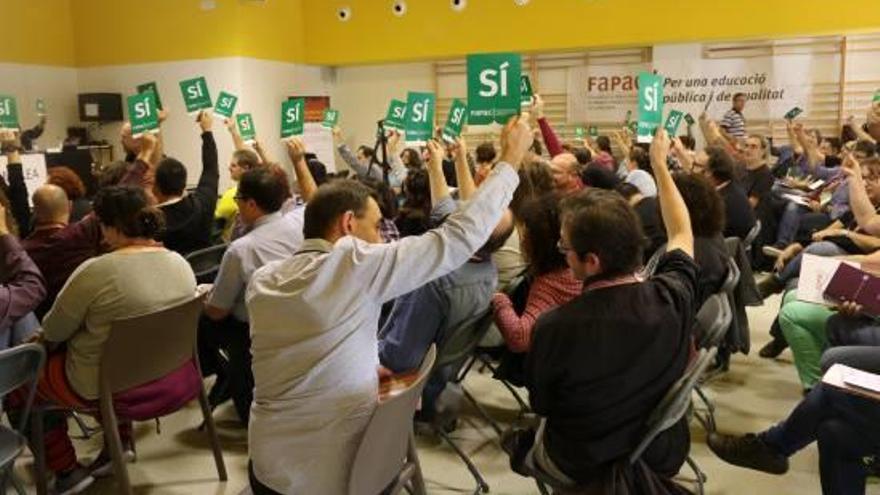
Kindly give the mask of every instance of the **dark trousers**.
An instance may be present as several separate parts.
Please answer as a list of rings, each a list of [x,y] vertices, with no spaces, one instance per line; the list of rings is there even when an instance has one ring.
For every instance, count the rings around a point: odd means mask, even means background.
[[[788,418],[761,435],[764,441],[784,455],[789,456],[817,440],[820,454],[820,472],[823,495],[837,495],[864,494],[866,471],[863,458],[880,453],[880,432],[876,427],[880,418],[880,403],[840,391],[820,383],[814,387]],[[867,347],[842,347],[829,350],[823,358],[823,369],[836,362],[875,372],[880,368],[880,350]]]
[[[248,423],[251,403],[253,399],[254,382],[251,365],[249,324],[230,316],[223,320],[214,321],[202,315],[199,322],[198,346],[200,362],[204,377],[216,373],[219,386],[227,385],[237,413],[244,424]]]
[[[880,323],[868,317],[849,317],[839,314],[835,314],[828,319],[826,327],[830,346],[880,346]]]
[[[262,484],[256,477],[253,468],[253,463],[249,461],[248,466],[248,471],[250,487],[253,495],[283,495]]]

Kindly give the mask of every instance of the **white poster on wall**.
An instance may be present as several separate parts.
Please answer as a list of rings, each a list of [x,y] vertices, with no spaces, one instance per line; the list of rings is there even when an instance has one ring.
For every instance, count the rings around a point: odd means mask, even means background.
[[[808,98],[813,79],[813,69],[808,58],[794,57],[778,58],[761,57],[744,59],[699,59],[661,60],[652,65],[636,64],[576,67],[568,70],[568,121],[576,123],[625,121],[627,111],[636,112],[637,76],[640,71],[653,69],[664,77],[664,106],[668,111],[673,109],[689,113],[696,118],[709,105],[707,113],[712,119],[721,119],[731,106],[733,94],[740,92],[746,93],[749,98],[744,114],[747,119],[779,119],[794,106],[810,110]]]
[[[45,156],[44,154],[21,154],[22,162],[22,166],[25,183],[27,187],[29,204],[32,204],[31,196],[36,189],[46,183],[48,177]],[[8,161],[6,156],[0,156],[0,174],[8,185],[9,182],[7,165]]]
[[[318,158],[325,166],[328,173],[336,173],[334,142],[331,130],[325,127],[320,123],[307,123],[304,124],[304,133],[302,138],[308,152],[316,154]]]

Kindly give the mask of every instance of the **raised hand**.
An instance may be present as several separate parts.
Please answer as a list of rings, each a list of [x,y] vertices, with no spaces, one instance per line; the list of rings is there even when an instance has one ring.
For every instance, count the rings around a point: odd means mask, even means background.
[[[306,148],[304,142],[299,138],[294,137],[286,141],[286,146],[288,155],[292,163],[296,164],[305,158]]]
[[[650,151],[651,165],[654,170],[667,168],[667,159],[671,144],[669,137],[665,129],[659,126],[656,131],[650,147]]]
[[[442,163],[445,156],[445,151],[444,146],[437,141],[432,139],[427,142],[427,149],[429,153],[429,158],[428,165],[434,168],[442,170]]]
[[[844,175],[850,178],[858,180],[862,180],[862,173],[860,164],[855,158],[851,152],[846,152],[844,159],[841,165],[841,169]]]
[[[518,170],[521,166],[524,158],[527,152],[531,147],[534,141],[534,137],[525,119],[515,116],[508,121],[502,131],[501,138],[501,160],[509,164]]]
[[[198,116],[197,122],[199,123],[202,132],[208,132],[212,130],[213,124],[213,114],[209,111],[201,111]]]
[[[545,104],[543,98],[539,94],[535,93],[533,96],[533,99],[531,107],[531,112],[537,120],[544,117],[544,112]]]

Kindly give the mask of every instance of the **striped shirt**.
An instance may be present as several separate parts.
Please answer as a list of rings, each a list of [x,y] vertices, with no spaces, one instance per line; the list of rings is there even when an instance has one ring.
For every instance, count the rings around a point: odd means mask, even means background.
[[[734,109],[727,111],[719,125],[729,135],[736,138],[746,138],[746,125],[744,117],[740,112]]]

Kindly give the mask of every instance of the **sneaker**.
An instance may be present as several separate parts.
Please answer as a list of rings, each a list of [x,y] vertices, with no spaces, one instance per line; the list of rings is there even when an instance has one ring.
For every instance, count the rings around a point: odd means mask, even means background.
[[[81,493],[95,482],[95,478],[90,473],[88,469],[78,464],[75,468],[65,473],[57,473],[54,488],[55,495],[72,495]]]
[[[88,467],[88,469],[94,478],[99,478],[108,477],[113,475],[113,469],[112,460],[109,453],[103,448],[97,457],[96,457]],[[136,455],[133,449],[128,446],[123,452],[123,460],[127,463],[133,463],[136,459]]]
[[[783,254],[783,249],[775,246],[769,245],[765,245],[762,249],[763,254],[768,257],[775,259],[779,258]]]
[[[774,359],[778,357],[788,346],[787,341],[780,339],[773,339],[766,344],[760,349],[759,354],[760,358],[770,359]]]
[[[788,458],[776,452],[755,434],[740,436],[723,435],[716,432],[710,432],[707,438],[707,443],[710,448],[719,458],[733,465],[779,475],[787,473],[789,467]]]

